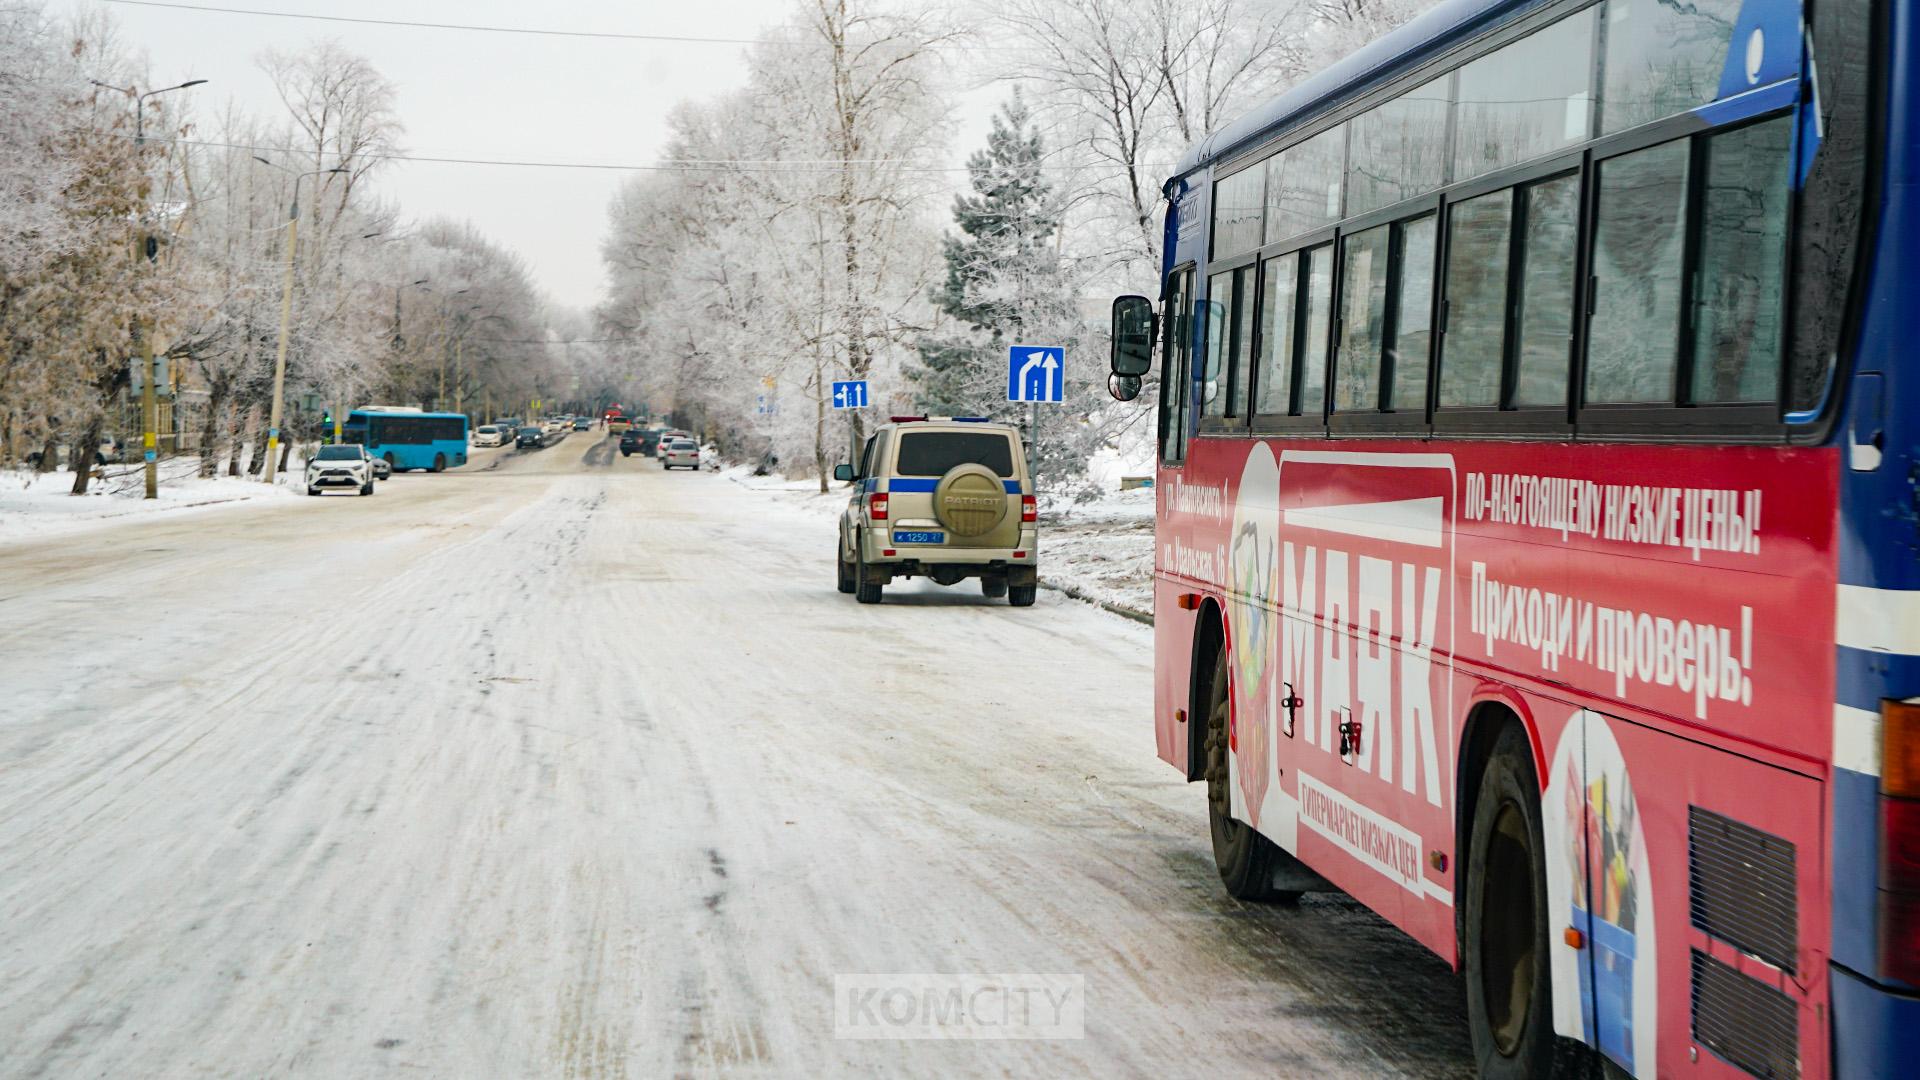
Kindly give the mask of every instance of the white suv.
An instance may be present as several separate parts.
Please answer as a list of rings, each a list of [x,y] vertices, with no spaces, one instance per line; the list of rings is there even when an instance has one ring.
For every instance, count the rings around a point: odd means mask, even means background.
[[[323,445],[307,464],[305,478],[308,496],[318,496],[325,487],[357,487],[359,496],[373,495],[375,472],[373,460],[362,445],[357,444]]]
[[[867,604],[880,603],[884,587],[896,577],[926,577],[945,586],[975,576],[987,598],[1007,597],[1013,606],[1031,606],[1037,593],[1037,519],[1035,493],[1018,430],[1009,425],[969,419],[896,417],[868,439],[859,467],[844,464],[835,468],[836,479],[855,482],[854,493],[841,517],[837,558],[838,588]]]

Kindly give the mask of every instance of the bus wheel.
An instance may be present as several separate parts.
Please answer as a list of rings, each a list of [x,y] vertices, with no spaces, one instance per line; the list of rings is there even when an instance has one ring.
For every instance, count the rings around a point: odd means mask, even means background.
[[[1465,978],[1472,1043],[1482,1078],[1566,1077],[1587,1075],[1585,1047],[1570,1040],[1558,1040],[1553,1029],[1543,836],[1537,776],[1527,738],[1516,723],[1502,730],[1482,775],[1470,835],[1469,861],[1465,878]]]
[[[1208,724],[1205,743],[1207,791],[1211,840],[1217,869],[1230,895],[1243,900],[1293,901],[1301,893],[1273,888],[1274,874],[1286,854],[1249,825],[1230,816],[1231,779],[1228,764],[1229,680],[1224,646],[1217,653],[1206,696]]]
[[[401,471],[398,467],[393,453],[386,453],[383,458],[391,470],[396,472]]]
[[[445,471],[446,465],[446,459],[444,454],[436,454],[432,468],[433,472],[437,473]]]

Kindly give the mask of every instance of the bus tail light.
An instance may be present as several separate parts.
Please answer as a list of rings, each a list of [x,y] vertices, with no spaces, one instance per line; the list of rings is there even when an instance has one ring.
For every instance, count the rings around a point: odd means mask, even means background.
[[[1021,522],[1026,523],[1032,523],[1037,521],[1037,501],[1036,496],[1029,494],[1021,496]]]
[[[868,516],[871,521],[883,521],[888,519],[889,498],[887,493],[870,493],[868,500]]]
[[[1920,985],[1920,703],[1888,700],[1882,703],[1882,750],[1879,899],[1880,976]]]

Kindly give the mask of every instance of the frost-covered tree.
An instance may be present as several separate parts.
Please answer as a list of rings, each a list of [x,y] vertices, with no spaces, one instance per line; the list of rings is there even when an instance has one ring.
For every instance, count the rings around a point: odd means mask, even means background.
[[[931,298],[935,309],[951,321],[919,341],[920,368],[910,373],[919,384],[917,406],[939,414],[1005,413],[1004,370],[1007,345],[1022,342],[1054,344],[1062,333],[1076,336],[1075,283],[1060,254],[1060,198],[1045,174],[1045,148],[1023,96],[1017,89],[994,115],[986,146],[968,159],[969,190],[955,197],[952,214],[956,231],[941,242],[946,276]]]

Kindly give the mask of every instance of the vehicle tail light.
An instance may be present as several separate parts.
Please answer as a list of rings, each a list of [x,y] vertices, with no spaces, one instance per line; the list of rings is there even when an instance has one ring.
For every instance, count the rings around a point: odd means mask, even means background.
[[[1021,522],[1026,523],[1032,523],[1037,521],[1037,503],[1036,496],[1030,494],[1021,496]]]
[[[1920,984],[1920,702],[1886,701],[1882,704],[1882,744],[1879,902],[1880,973],[1882,977]]]
[[[888,493],[870,493],[868,500],[868,515],[870,520],[877,521],[888,520]]]

